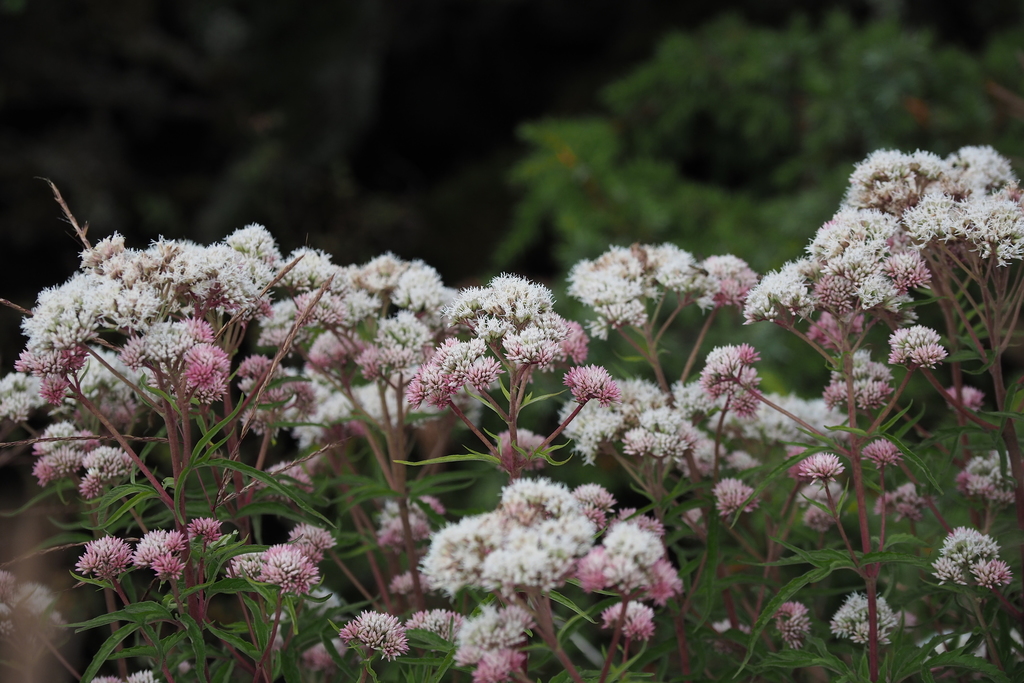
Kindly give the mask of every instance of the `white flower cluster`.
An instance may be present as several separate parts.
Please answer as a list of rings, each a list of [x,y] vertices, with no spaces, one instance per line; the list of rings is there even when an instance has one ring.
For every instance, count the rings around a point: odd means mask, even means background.
[[[547,592],[562,584],[574,569],[575,561],[590,549],[596,529],[581,505],[565,486],[545,479],[519,479],[504,488],[500,505],[494,512],[468,517],[433,534],[429,551],[422,561],[422,570],[434,587],[453,595],[467,585],[509,594],[518,588],[534,587]]]
[[[502,361],[519,366],[532,366],[544,370],[577,354],[570,347],[574,342],[574,327],[553,310],[553,297],[549,288],[519,276],[504,274],[495,278],[485,287],[472,287],[461,290],[450,305],[442,311],[453,325],[463,325],[470,329],[476,340],[482,340],[491,349],[501,348]]]
[[[907,232],[914,241],[923,247],[940,243],[947,249],[960,246],[983,260],[994,258],[998,266],[1007,266],[1012,261],[1020,261],[1024,255],[1024,210],[1018,202],[1002,196],[972,195],[965,199],[956,199],[947,195],[926,197],[916,206],[905,213],[903,217]]]
[[[918,151],[909,154],[891,150],[877,150],[855,167],[844,203],[852,208],[873,208],[898,216],[905,210],[935,195],[971,196],[996,192],[1016,181],[1009,161],[988,146],[968,146],[943,159],[929,152]]]
[[[579,261],[569,273],[569,294],[595,311],[597,319],[590,322],[591,334],[604,340],[609,328],[640,327],[648,321],[647,305],[649,300],[656,301],[667,292],[676,293],[685,303],[694,302],[704,309],[725,305],[740,305],[758,276],[742,260],[730,255],[710,257],[699,264],[691,254],[669,243],[659,245],[634,245],[630,248],[613,247],[596,259]]]
[[[16,422],[23,422],[35,410],[46,404],[39,396],[41,381],[37,378],[24,373],[12,372],[0,379],[0,420],[7,419]]]
[[[813,266],[809,258],[786,263],[781,269],[766,274],[757,285],[753,287],[747,297],[744,309],[744,316],[747,324],[760,321],[791,323],[797,318],[808,318],[814,309],[815,302],[808,285],[807,270]]]
[[[842,638],[847,638],[858,644],[868,644],[869,637],[868,597],[861,593],[854,593],[849,595],[844,603],[834,615],[830,623],[830,627],[833,634]],[[897,618],[883,597],[876,597],[877,631],[878,641],[881,645],[889,643],[889,636],[898,624]]]
[[[985,454],[972,457],[961,472],[957,476],[957,487],[966,496],[974,498],[997,507],[1009,505],[1014,501],[1014,480],[1008,471],[1004,469],[998,451],[991,451]]]
[[[947,536],[939,553],[939,557],[933,564],[935,574],[941,583],[949,582],[969,586],[969,577],[973,577],[973,583],[986,588],[992,588],[1010,583],[1011,573],[1007,564],[998,559],[999,545],[989,536],[967,527],[959,527]]]
[[[52,609],[57,597],[51,590],[40,584],[29,581],[19,581],[12,573],[0,569],[0,637],[11,637],[17,635],[20,630],[29,633],[40,626],[56,626],[63,623],[63,619],[59,613]]]

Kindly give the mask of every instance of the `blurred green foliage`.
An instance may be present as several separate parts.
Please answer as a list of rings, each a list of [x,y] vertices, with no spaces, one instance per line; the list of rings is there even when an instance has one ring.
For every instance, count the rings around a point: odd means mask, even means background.
[[[801,19],[780,30],[753,26],[736,17],[725,17],[692,32],[670,32],[660,42],[653,57],[602,91],[603,113],[591,116],[544,120],[522,125],[518,133],[531,149],[510,174],[523,193],[511,229],[497,253],[497,266],[508,266],[548,238],[557,264],[564,270],[580,259],[596,257],[611,244],[672,241],[700,256],[733,252],[764,273],[799,255],[813,231],[836,211],[853,164],[877,148],[926,149],[944,156],[964,145],[990,144],[1019,163],[1024,153],[1024,123],[1006,97],[1024,91],[1020,46],[1024,44],[1024,30],[1017,26],[992,35],[979,54],[938,44],[928,31],[907,29],[887,20],[860,25],[838,12],[816,25]]]

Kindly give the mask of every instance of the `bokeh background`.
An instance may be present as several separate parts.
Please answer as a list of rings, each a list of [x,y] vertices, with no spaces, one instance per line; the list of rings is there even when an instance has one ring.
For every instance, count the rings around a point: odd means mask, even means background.
[[[940,5],[925,1],[722,0],[713,4],[667,0],[354,0],[314,3],[190,0],[0,0],[0,296],[30,308],[40,288],[62,282],[77,265],[77,247],[42,177],[54,180],[75,214],[98,237],[118,230],[139,247],[160,235],[211,242],[252,221],[268,225],[286,252],[301,244],[326,249],[341,263],[362,262],[385,250],[433,264],[450,285],[485,279],[503,268],[558,282],[575,259],[596,256],[611,243],[672,240],[699,255],[734,252],[763,272],[797,255],[811,232],[835,210],[852,164],[880,146],[948,153],[965,144],[992,144],[1019,163],[1024,157],[1024,2],[1009,0]],[[21,343],[16,313],[5,309],[0,316],[0,365],[9,370]]]

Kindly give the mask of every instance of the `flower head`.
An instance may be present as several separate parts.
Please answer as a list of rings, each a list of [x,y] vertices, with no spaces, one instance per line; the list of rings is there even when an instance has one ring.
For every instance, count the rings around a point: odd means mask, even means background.
[[[119,538],[107,536],[87,543],[84,552],[76,565],[79,572],[86,575],[92,574],[103,580],[114,580],[127,569],[132,557],[132,551],[129,545]]]
[[[969,585],[972,579],[978,585],[985,588],[993,588],[1010,583],[1012,575],[1007,564],[997,558],[999,546],[991,537],[966,527],[957,527],[945,540],[939,552],[939,557],[933,565],[936,577],[940,579],[940,583],[950,582],[962,585]]]
[[[715,499],[715,505],[722,517],[727,517],[742,509],[743,511],[750,512],[758,507],[758,501],[751,498],[754,492],[753,488],[745,484],[741,480],[733,478],[723,478],[715,486],[712,492]]]
[[[916,367],[933,368],[948,355],[946,351],[940,344],[940,338],[937,332],[925,326],[917,325],[912,327],[900,329],[893,333],[889,340],[891,351],[888,363]]]
[[[902,459],[901,450],[890,441],[886,439],[876,439],[862,448],[862,455],[873,463],[879,468],[896,464]]]
[[[588,401],[594,399],[605,407],[620,400],[622,392],[604,367],[593,365],[587,366],[577,366],[570,369],[564,377],[564,383],[570,390],[577,403],[584,404]]]
[[[310,589],[320,578],[317,567],[302,549],[295,545],[283,544],[269,547],[263,554],[262,559],[263,565],[259,577],[259,581],[280,586],[282,591],[300,595],[308,593]]]
[[[804,639],[809,632],[811,625],[808,608],[801,603],[790,601],[781,605],[774,615],[775,625],[787,646],[796,649],[802,648]]]
[[[348,622],[340,631],[339,635],[345,642],[351,645],[356,640],[368,650],[379,651],[387,660],[393,660],[398,656],[407,652],[409,648],[405,628],[397,617],[389,614],[370,611],[363,611],[358,617]]]
[[[844,468],[835,454],[827,453],[815,453],[801,463],[801,475],[807,479],[814,480],[830,481],[834,480],[836,476],[844,471]]]
[[[844,603],[834,615],[830,623],[831,632],[839,637],[848,638],[858,644],[868,644],[869,638],[868,602],[867,596],[861,593],[854,593],[849,595]],[[883,597],[876,597],[877,620],[877,634],[879,643],[886,645],[889,641],[889,636],[898,623],[894,613]]]
[[[450,610],[437,609],[426,611],[419,611],[415,613],[407,620],[405,625],[406,629],[423,629],[436,634],[449,641],[454,641],[458,634],[464,621],[464,616]]]
[[[613,629],[621,618],[622,621],[622,633],[628,640],[648,640],[653,636],[655,629],[653,609],[641,602],[631,601],[625,604],[621,603],[611,606],[602,612],[602,629]],[[621,616],[625,609],[625,617]]]

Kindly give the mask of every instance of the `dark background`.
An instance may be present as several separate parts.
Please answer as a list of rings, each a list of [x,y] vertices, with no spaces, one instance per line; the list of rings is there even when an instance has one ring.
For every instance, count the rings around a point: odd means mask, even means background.
[[[119,230],[132,246],[143,247],[157,235],[211,242],[252,221],[266,224],[286,252],[303,243],[330,251],[339,263],[361,262],[384,250],[428,261],[452,285],[493,273],[493,250],[508,230],[518,195],[508,182],[509,169],[526,151],[514,132],[519,123],[549,115],[572,116],[599,111],[598,89],[650,58],[660,37],[672,30],[693,30],[728,12],[756,26],[783,27],[798,14],[819,21],[821,3],[812,0],[699,3],[650,0],[358,0],[318,3],[103,0],[88,2],[1,0],[0,5],[0,247],[4,256],[0,295],[29,308],[40,288],[61,283],[76,268],[78,248],[41,176],[56,183],[80,222],[88,221],[96,238]],[[938,42],[978,51],[992,32],[1021,22],[1021,3],[1005,1],[951,5],[879,1],[838,3],[856,23],[891,17],[903,27],[931,29]],[[20,345],[16,313],[5,310],[0,321],[0,366],[9,369]],[[554,275],[543,239],[508,265],[541,277]]]

